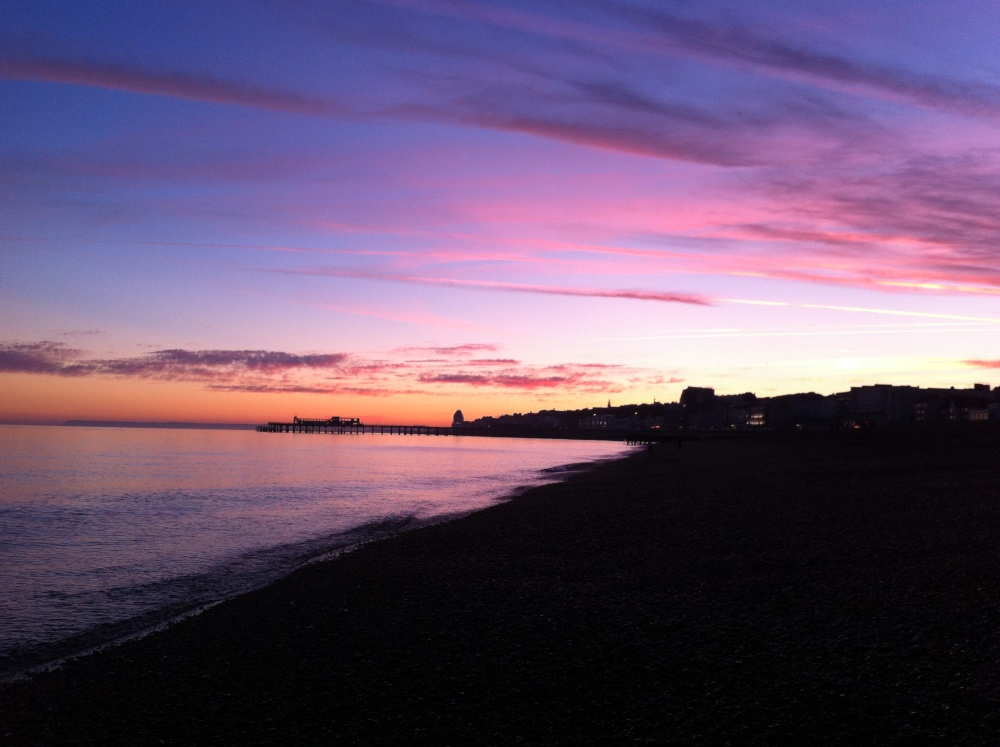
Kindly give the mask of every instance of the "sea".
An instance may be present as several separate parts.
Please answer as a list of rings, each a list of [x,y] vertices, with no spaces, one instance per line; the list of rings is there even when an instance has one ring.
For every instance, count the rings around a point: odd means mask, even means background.
[[[267,434],[250,430],[0,425],[0,679],[7,680],[123,639],[141,635],[225,599],[270,583],[303,565],[406,529],[454,517],[512,498],[532,486],[556,480],[588,464],[623,456],[629,447],[613,442],[544,439],[338,434]]]

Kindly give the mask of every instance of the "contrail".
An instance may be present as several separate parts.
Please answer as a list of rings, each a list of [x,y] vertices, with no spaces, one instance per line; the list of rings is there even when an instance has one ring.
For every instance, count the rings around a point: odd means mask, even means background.
[[[908,311],[860,307],[840,306],[821,304],[810,304],[790,302],[764,301],[737,299],[715,299],[720,303],[726,303],[799,308],[841,311],[856,313],[864,313],[884,315],[980,322],[995,323],[1000,323],[1000,318],[992,317],[983,317],[927,312]]]

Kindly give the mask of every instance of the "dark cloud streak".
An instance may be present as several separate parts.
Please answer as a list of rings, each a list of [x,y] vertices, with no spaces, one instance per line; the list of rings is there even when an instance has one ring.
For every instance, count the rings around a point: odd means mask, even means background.
[[[841,55],[819,52],[758,34],[745,26],[731,25],[724,27],[678,17],[658,9],[641,8],[624,2],[607,3],[608,8],[634,20],[639,27],[654,29],[664,41],[665,51],[693,53],[703,60],[740,66],[853,93],[869,93],[881,98],[888,98],[938,110],[995,119],[1000,105],[1000,86],[977,82],[958,81],[939,76],[924,75],[898,68],[857,61]]]
[[[199,381],[244,374],[260,374],[271,375],[298,370],[323,370],[336,369],[347,361],[347,354],[294,354],[282,352],[257,350],[213,350],[191,351],[178,349],[160,350],[140,357],[107,359],[83,359],[83,352],[59,342],[43,341],[34,343],[0,343],[0,372],[44,373],[67,376],[99,375],[186,381]]]
[[[0,372],[17,373],[79,375],[85,372],[72,365],[72,361],[82,355],[82,351],[58,342],[43,341],[32,343],[0,343]]]
[[[572,41],[598,58],[597,48],[616,49],[618,59],[623,54],[648,53],[693,59],[740,70],[757,72],[850,93],[866,93],[938,110],[996,119],[1000,105],[1000,86],[993,83],[960,80],[912,72],[905,69],[856,60],[837,53],[816,51],[815,46],[797,45],[733,20],[724,24],[684,18],[661,7],[646,7],[619,0],[593,0],[581,4],[595,14],[591,21],[561,20],[544,13],[448,2],[395,3],[432,13],[560,42]]]
[[[192,73],[149,71],[133,64],[23,56],[0,59],[0,78],[79,85],[200,101],[317,116],[354,116],[350,109],[331,99],[260,87]]]
[[[370,44],[419,54],[414,68],[381,74],[403,78],[393,100],[367,104],[364,110],[324,94],[309,94],[232,81],[198,73],[153,71],[134,63],[63,59],[27,54],[0,59],[0,78],[73,84],[324,117],[419,120],[463,124],[475,127],[526,134],[588,147],[650,157],[734,167],[756,166],[785,157],[788,132],[818,132],[822,141],[848,148],[881,134],[863,118],[788,92],[770,94],[765,101],[747,94],[731,105],[673,98],[668,86],[656,96],[625,83],[618,68],[623,50],[609,56],[597,27],[579,31],[569,48],[559,52],[510,40],[510,33],[486,47],[476,30],[489,21],[490,13],[473,12],[453,30],[466,43],[442,42],[434,25],[381,24],[375,34],[363,14],[347,27],[343,22],[319,25],[343,27],[335,37],[344,42],[356,31]],[[462,65],[468,76],[442,75],[438,62],[466,54],[478,60],[476,66]],[[688,37],[710,39],[711,27],[682,30]],[[564,44],[570,35],[553,30],[553,38]],[[524,27],[515,29],[534,37],[537,31]],[[662,15],[656,17],[660,26],[670,26]],[[701,46],[729,48],[703,40]],[[567,74],[566,54],[575,72]],[[560,23],[550,18],[549,27],[558,28]],[[523,13],[500,14],[520,18]]]

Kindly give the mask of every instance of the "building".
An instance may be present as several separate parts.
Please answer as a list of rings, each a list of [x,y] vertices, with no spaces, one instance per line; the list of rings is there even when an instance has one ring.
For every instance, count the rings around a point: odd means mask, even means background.
[[[925,389],[915,405],[915,422],[920,423],[971,422],[985,421],[996,418],[998,413],[996,393],[986,384],[976,384],[973,389]]]
[[[849,395],[849,425],[895,425],[915,422],[916,403],[920,395],[920,391],[917,387],[877,384],[851,388]]]

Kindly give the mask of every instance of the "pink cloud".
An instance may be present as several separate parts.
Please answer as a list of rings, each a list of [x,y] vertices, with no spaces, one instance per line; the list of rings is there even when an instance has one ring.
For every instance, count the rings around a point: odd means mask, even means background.
[[[664,118],[663,123],[672,126],[659,131],[639,124],[615,122],[602,123],[577,119],[565,121],[536,114],[486,110],[462,112],[447,112],[445,118],[458,120],[486,128],[538,136],[583,146],[627,154],[736,167],[744,167],[766,163],[758,147],[754,147],[745,141],[739,142],[729,133],[720,132],[714,135],[690,124],[671,123],[670,119],[683,120],[685,112],[679,108]],[[414,106],[402,111],[415,115],[422,114],[430,119],[442,118],[438,112],[429,108]],[[723,130],[721,123],[716,129]]]
[[[457,384],[481,387],[498,387],[504,389],[530,390],[559,388],[567,391],[592,390],[597,389],[604,390],[609,387],[616,387],[610,382],[587,381],[582,375],[540,375],[505,373],[488,374],[441,373],[420,375],[419,380],[424,383],[445,384]]]
[[[463,361],[463,365],[480,366],[512,366],[519,365],[520,361],[513,359],[505,359],[500,358],[496,359],[471,359]]]
[[[438,360],[366,360],[345,353],[305,354],[257,350],[198,350],[166,349],[139,356],[101,359],[88,358],[83,351],[60,343],[44,341],[33,343],[0,343],[0,373],[20,373],[84,377],[109,377],[170,382],[194,382],[214,391],[271,394],[332,394],[356,396],[429,395],[442,393],[442,387],[457,386],[488,390],[573,393],[620,392],[628,386],[649,385],[662,382],[661,372],[602,363],[534,365],[503,358],[493,359],[470,357],[498,346],[485,342],[435,348],[445,354]],[[414,349],[403,348],[394,352],[406,354]]]
[[[641,383],[654,386],[684,383],[685,379],[674,376],[668,377],[654,377],[644,381],[638,381],[634,383]]]
[[[400,395],[422,394],[422,391],[391,388],[344,386],[271,385],[266,384],[256,385],[232,385],[210,384],[206,388],[216,391],[235,393],[266,394],[311,394],[368,397],[390,397]]]
[[[625,383],[640,385],[662,378],[660,372],[638,369],[631,369],[615,364],[589,363],[585,364],[565,363],[537,366],[499,360],[494,366],[487,361],[463,361],[458,371],[451,367],[415,371],[415,377],[422,383],[436,385],[447,385],[518,390],[528,392],[571,392],[586,393],[623,391]],[[470,363],[476,366],[475,370],[464,370]]]
[[[962,364],[972,367],[991,369],[1000,369],[1000,359],[989,360],[979,359],[964,360]]]
[[[554,368],[570,367],[574,369],[593,370],[614,370],[623,368],[618,364],[592,363],[575,363],[573,364],[564,364],[561,366],[555,366]]]
[[[1000,192],[1000,167],[994,154],[985,152],[953,156],[918,155],[885,166],[876,173],[834,172],[810,177],[785,173],[772,174],[762,187],[782,206],[785,220],[795,225],[761,222],[747,227],[746,237],[778,240],[789,248],[777,274],[820,282],[876,286],[884,290],[937,291],[953,293],[996,293],[1000,286],[1000,272],[995,263],[996,236],[1000,234],[1000,220],[995,212],[993,195]]]
[[[439,355],[453,356],[464,356],[482,352],[491,352],[499,350],[501,346],[491,343],[469,343],[460,345],[439,347],[409,346],[400,348],[396,348],[393,352],[410,354],[415,353],[431,353]]]

